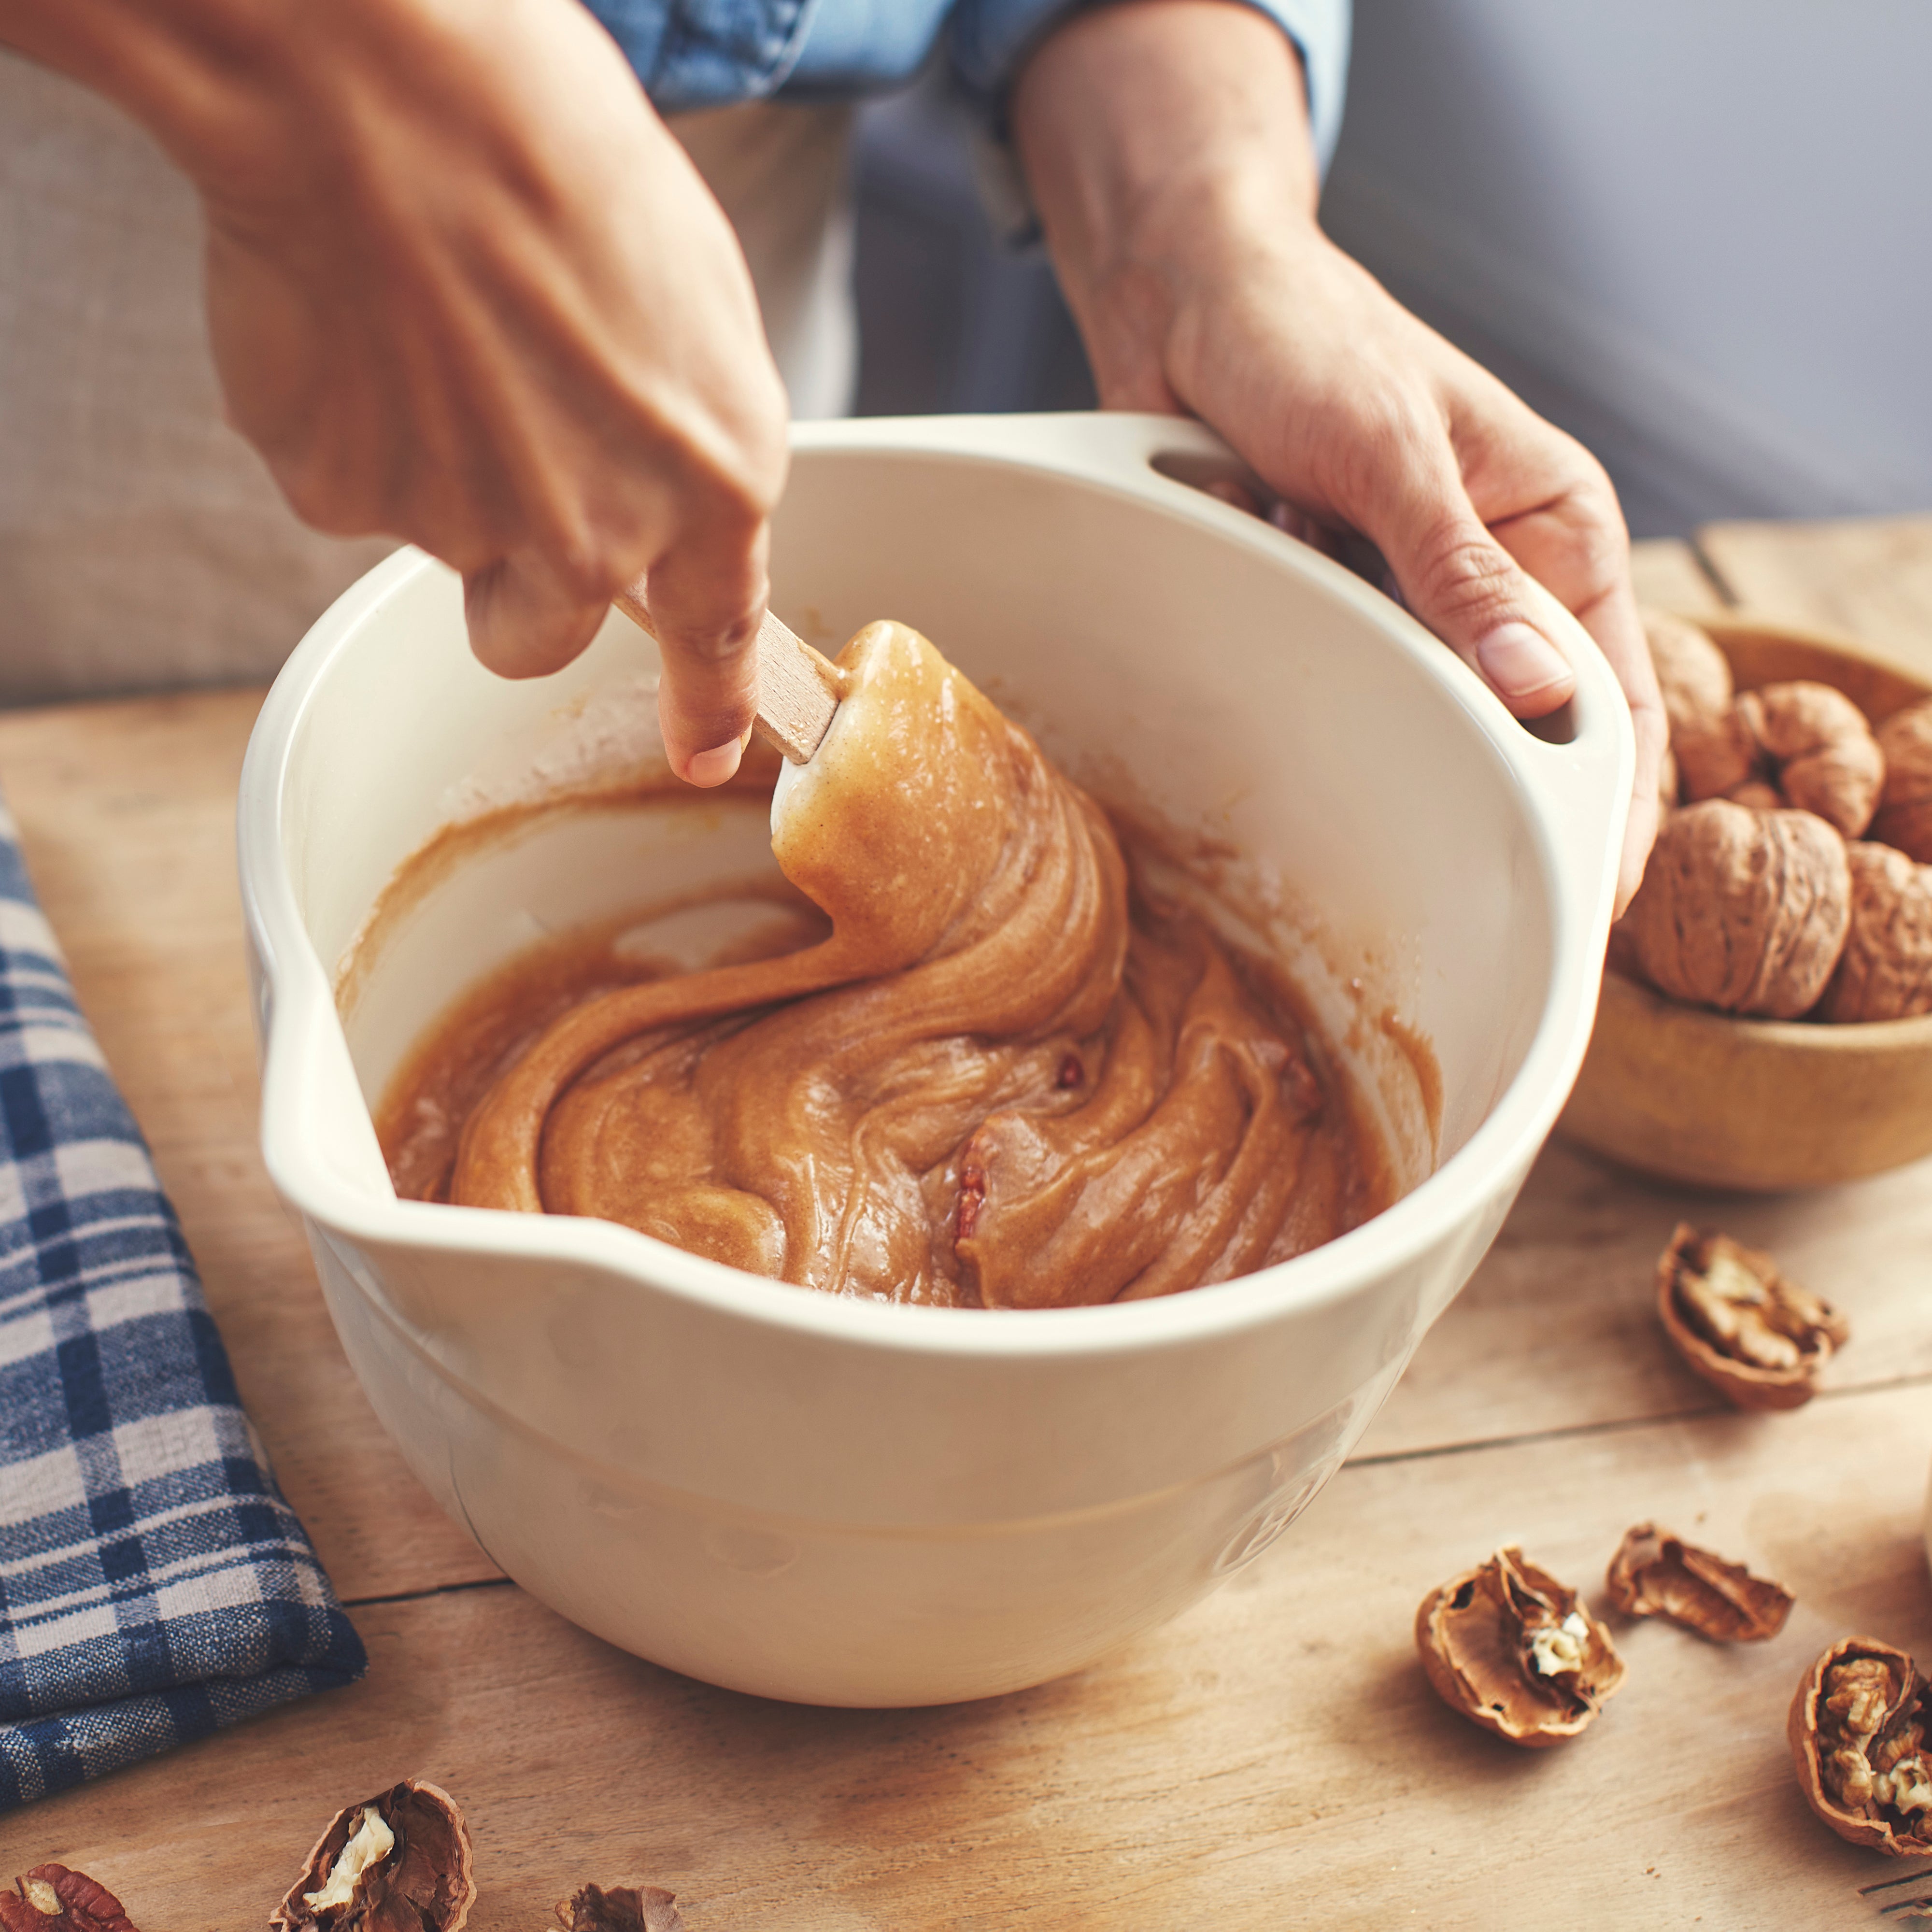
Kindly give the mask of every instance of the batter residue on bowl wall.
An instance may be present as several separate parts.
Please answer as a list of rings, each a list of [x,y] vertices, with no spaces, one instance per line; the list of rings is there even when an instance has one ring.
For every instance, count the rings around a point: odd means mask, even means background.
[[[938,1304],[1033,1307],[1142,1298],[1239,1276],[1316,1246],[1378,1212],[1392,1192],[1378,1148],[1271,974],[1229,949],[1200,916],[1138,891],[1106,814],[915,632],[876,624],[841,654],[848,694],[818,755],[790,775],[776,813],[772,852],[799,892],[727,961],[667,977],[622,952],[621,921],[536,947],[462,999],[400,1072],[379,1111],[378,1131],[400,1194],[466,1204],[601,1216],[748,1270],[829,1291]]]

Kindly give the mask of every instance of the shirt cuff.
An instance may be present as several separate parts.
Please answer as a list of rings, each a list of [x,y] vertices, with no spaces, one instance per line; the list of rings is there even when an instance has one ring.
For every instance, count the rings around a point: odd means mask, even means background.
[[[950,45],[952,66],[969,92],[992,110],[997,127],[1006,93],[1017,70],[1032,50],[1079,6],[1082,0],[959,0],[950,22]],[[1313,143],[1318,165],[1325,174],[1340,132],[1350,43],[1350,0],[1240,0],[1276,22],[1298,49],[1304,71]]]

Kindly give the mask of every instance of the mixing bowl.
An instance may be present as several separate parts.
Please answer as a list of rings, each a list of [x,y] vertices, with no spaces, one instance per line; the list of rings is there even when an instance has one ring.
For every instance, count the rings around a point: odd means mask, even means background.
[[[1572,1082],[1590,1030],[1633,757],[1627,716],[1606,667],[1574,626],[1551,614],[1576,662],[1577,697],[1552,730],[1524,730],[1465,666],[1381,595],[1330,562],[1183,482],[1238,468],[1205,431],[1168,418],[1098,416],[858,422],[802,427],[774,542],[774,607],[804,634],[831,644],[881,615],[921,627],[1086,782],[1188,846],[1244,910],[1236,935],[1277,952],[1384,1139],[1402,1198],[1331,1244],[1246,1279],[1132,1305],[990,1312],[858,1302],[741,1274],[613,1224],[399,1202],[388,1182],[370,1113],[411,1041],[460,988],[544,931],[766,862],[761,835],[721,802],[541,816],[493,842],[491,807],[633,772],[651,754],[649,643],[617,620],[576,664],[540,682],[499,682],[467,655],[458,580],[422,555],[399,554],[346,593],[297,650],[263,708],[242,782],[240,859],[264,1052],[263,1148],[272,1177],[304,1222],[342,1346],[412,1468],[512,1578],[578,1624],[645,1657],[717,1684],[782,1698],[847,1705],[911,1704],[995,1694],[1078,1668],[1192,1601],[1270,1544],[1333,1472],[1493,1236]],[[395,870],[445,824],[480,817],[487,832],[454,846],[337,975]]]

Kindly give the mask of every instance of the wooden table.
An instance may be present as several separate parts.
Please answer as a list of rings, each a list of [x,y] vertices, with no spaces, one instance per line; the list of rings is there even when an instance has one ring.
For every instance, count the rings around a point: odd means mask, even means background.
[[[578,1881],[642,1874],[679,1892],[695,1932],[857,1932],[857,1928],[1826,1928],[1879,1922],[1856,1888],[1897,1869],[1827,1834],[1798,1800],[1782,1738],[1786,1705],[1800,1671],[1831,1639],[1865,1630],[1932,1656],[1932,1602],[1918,1522],[1932,1443],[1932,1165],[1803,1198],[1706,1198],[1631,1180],[1558,1144],[1546,1151],[1492,1254],[1427,1342],[1357,1455],[1291,1534],[1213,1599],[1080,1677],[974,1706],[869,1714],[794,1708],[715,1690],[629,1658],[574,1630],[504,1580],[406,1474],[358,1393],[331,1332],[300,1237],[272,1195],[256,1153],[256,1085],[232,858],[231,794],[259,694],[244,691],[0,717],[0,771],[83,1000],[180,1208],[250,1411],[372,1655],[367,1680],[0,1820],[0,1876],[50,1856],[94,1872],[150,1932],[259,1925],[334,1809],[412,1772],[442,1782],[466,1802],[476,1840],[479,1932],[533,1932]],[[1591,1734],[1552,1753],[1520,1754],[1474,1730],[1438,1703],[1416,1665],[1410,1623],[1424,1591],[1512,1538],[1562,1576],[1594,1588],[1624,1527],[1652,1516],[1786,1580],[1800,1600],[1786,1634],[1767,1646],[1722,1651],[1654,1622],[1622,1630],[1629,1682]],[[1652,1259],[1684,1216],[1765,1245],[1850,1313],[1856,1336],[1809,1408],[1756,1419],[1725,1410],[1667,1352],[1651,1315]],[[1646,546],[1640,569],[1648,594],[1681,605],[1742,600],[1802,620],[1870,621],[1886,648],[1932,669],[1932,519],[1904,526],[1714,531],[1702,548]],[[1897,567],[1882,585],[1864,574],[1875,551]]]

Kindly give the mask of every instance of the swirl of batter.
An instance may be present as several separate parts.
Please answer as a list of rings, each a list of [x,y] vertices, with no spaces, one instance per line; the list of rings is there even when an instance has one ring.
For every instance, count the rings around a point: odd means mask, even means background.
[[[1239,1276],[1328,1238],[1360,1216],[1348,1138],[1287,1023],[1265,1010],[1204,922],[1140,904],[1105,813],[917,633],[884,622],[860,632],[838,658],[845,696],[812,763],[789,771],[773,803],[773,850],[784,873],[830,918],[830,937],[790,955],[626,986],[589,998],[544,1029],[472,1111],[458,1142],[448,1198],[465,1204],[602,1216],[742,1269],[826,1290],[920,1302],[1030,1307],[1143,1298]]]

